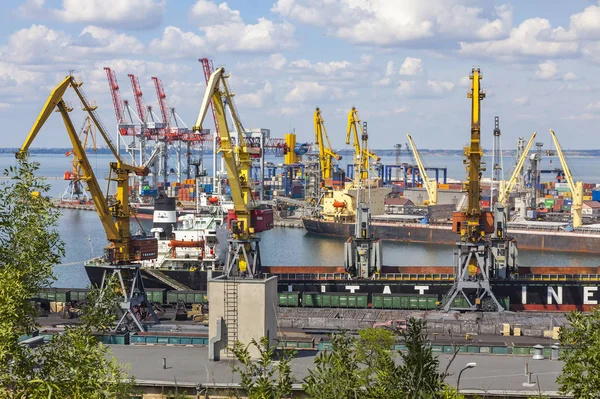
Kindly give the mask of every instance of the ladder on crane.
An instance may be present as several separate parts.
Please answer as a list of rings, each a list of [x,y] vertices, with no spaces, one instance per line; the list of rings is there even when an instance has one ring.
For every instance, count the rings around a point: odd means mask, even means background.
[[[238,283],[235,278],[225,280],[224,285],[224,316],[227,333],[227,340],[226,357],[234,357],[232,350],[230,349],[234,347],[236,341],[238,341]]]

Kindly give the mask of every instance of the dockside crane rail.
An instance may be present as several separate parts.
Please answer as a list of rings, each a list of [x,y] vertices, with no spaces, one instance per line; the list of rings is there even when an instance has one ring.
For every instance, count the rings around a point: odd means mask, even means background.
[[[573,178],[569,167],[564,156],[563,152],[556,135],[552,129],[550,129],[550,133],[554,142],[564,174],[572,194],[572,204],[571,208],[572,216],[572,224],[573,228],[581,227],[582,223],[583,190],[583,182],[579,181],[575,182]]]
[[[369,136],[364,131],[356,108],[353,106],[348,115],[348,120],[346,140],[346,144],[350,146],[351,138],[353,138],[353,144],[355,151],[355,158],[354,162],[356,171],[355,175],[355,179],[362,181],[368,179],[369,175],[369,158],[373,159],[376,163],[380,161],[380,157],[368,150],[367,146],[361,146],[361,141],[366,142]]]
[[[107,260],[111,263],[130,263],[135,256],[131,240],[130,224],[129,189],[129,172],[141,176],[149,174],[147,168],[128,165],[123,162],[103,125],[100,121],[95,111],[96,107],[87,100],[81,88],[82,83],[76,81],[73,76],[69,74],[59,85],[54,88],[36,120],[26,140],[16,155],[18,157],[26,153],[39,132],[53,111],[57,108],[61,115],[73,147],[73,151],[78,160],[83,175],[81,179],[86,182],[110,245],[105,248]],[[73,89],[82,103],[83,107],[106,142],[118,162],[110,162],[109,180],[117,181],[116,201],[110,206],[103,193],[86,154],[85,149],[79,138],[69,115],[69,111],[63,97],[69,86]]]
[[[321,171],[321,179],[323,180],[332,178],[333,171],[335,163],[334,161],[338,161],[343,158],[334,151],[333,151],[321,113],[320,108],[317,107],[314,116],[315,143],[319,148],[319,156]]]
[[[229,220],[232,238],[228,240],[228,251],[224,275],[229,276],[241,276],[255,277],[260,274],[260,252],[258,244],[260,239],[254,235],[255,229],[252,218],[254,207],[251,195],[250,183],[251,149],[247,147],[244,138],[244,131],[233,103],[233,96],[227,84],[227,77],[224,68],[217,68],[210,76],[205,93],[193,131],[198,132],[202,131],[202,126],[211,102],[218,127],[220,142],[220,151],[224,160],[231,191],[231,196],[234,206],[235,220]],[[228,106],[237,132],[237,147],[233,144],[228,125],[225,104]]]
[[[514,188],[518,180],[526,160],[531,147],[538,132],[534,132],[531,137],[522,153],[508,182],[501,181],[498,194],[498,202],[506,208],[508,205],[510,194]]]
[[[426,169],[423,163],[416,146],[410,134],[406,134],[408,139],[411,147],[420,172],[422,180],[428,194],[429,204],[432,205],[436,205],[438,198],[438,186],[436,180],[431,180],[426,173]]]

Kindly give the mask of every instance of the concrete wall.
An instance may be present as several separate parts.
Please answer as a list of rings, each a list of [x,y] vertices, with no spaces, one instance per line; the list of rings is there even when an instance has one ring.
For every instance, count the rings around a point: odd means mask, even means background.
[[[253,339],[258,340],[264,336],[268,336],[271,345],[275,345],[277,336],[277,320],[276,313],[278,297],[277,292],[277,277],[272,277],[268,279],[240,279],[234,280],[237,287],[237,307],[238,311],[237,320],[237,339],[246,345]],[[218,319],[223,318],[221,335],[222,339],[214,348],[215,352],[225,359],[225,350],[228,339],[228,330],[232,331],[227,324],[225,313],[225,284],[228,280],[221,277],[208,281],[209,321],[209,340],[218,339]],[[251,356],[258,356],[258,351],[250,347]]]

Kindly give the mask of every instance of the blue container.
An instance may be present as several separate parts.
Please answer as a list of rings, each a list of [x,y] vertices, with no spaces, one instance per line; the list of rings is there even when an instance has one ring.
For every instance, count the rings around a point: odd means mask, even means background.
[[[600,201],[600,190],[592,190],[592,200],[595,201]]]

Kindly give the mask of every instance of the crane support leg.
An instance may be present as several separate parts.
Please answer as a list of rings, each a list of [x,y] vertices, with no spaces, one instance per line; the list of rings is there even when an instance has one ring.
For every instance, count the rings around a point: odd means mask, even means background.
[[[261,272],[261,260],[259,243],[261,238],[252,237],[244,240],[232,238],[228,240],[228,249],[224,272],[227,278],[234,277],[239,277],[258,278]]]

